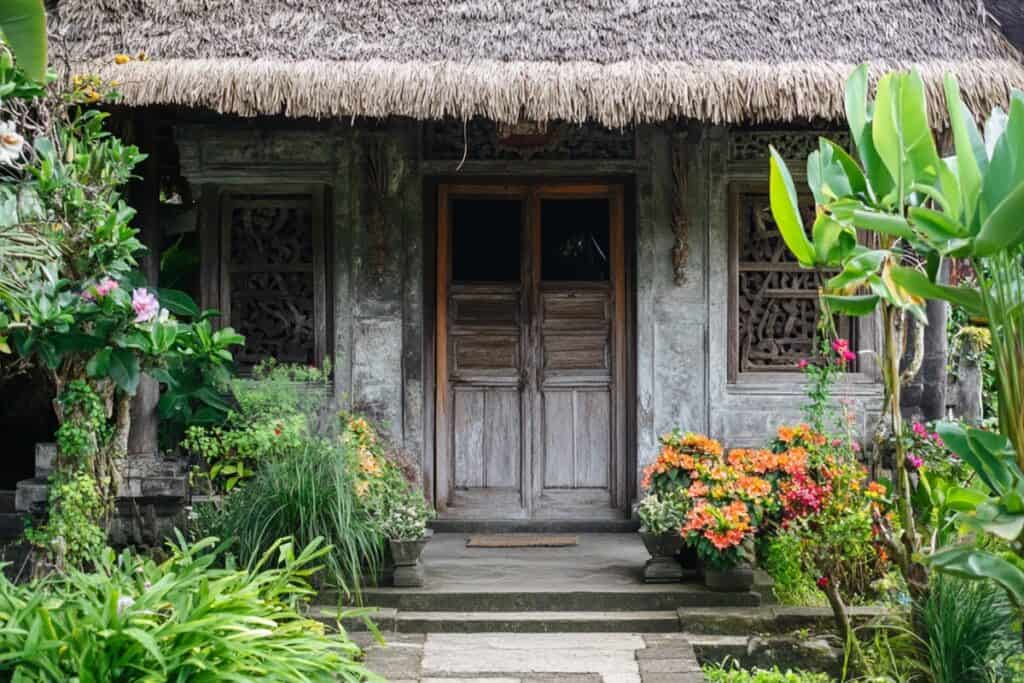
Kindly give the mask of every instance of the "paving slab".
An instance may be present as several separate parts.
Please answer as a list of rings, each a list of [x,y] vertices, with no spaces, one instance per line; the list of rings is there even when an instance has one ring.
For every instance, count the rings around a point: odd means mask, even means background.
[[[355,639],[365,648],[367,667],[394,683],[402,681],[421,683],[669,683],[696,683],[704,680],[692,648],[680,634],[647,635],[635,633],[490,633],[450,634],[444,633],[416,637],[398,633],[386,646],[363,635]]]

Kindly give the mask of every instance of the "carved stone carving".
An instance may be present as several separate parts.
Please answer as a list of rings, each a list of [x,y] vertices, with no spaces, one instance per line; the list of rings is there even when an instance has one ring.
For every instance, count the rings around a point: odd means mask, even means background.
[[[819,273],[801,268],[784,243],[772,217],[767,194],[750,192],[739,194],[738,256],[736,289],[738,370],[742,372],[761,371],[796,371],[800,360],[815,355],[815,335],[819,317],[817,294],[822,278]],[[842,318],[837,321],[840,335],[850,339],[854,330],[850,319]],[[812,199],[802,207],[805,225],[812,224],[815,210]]]
[[[632,160],[636,158],[635,130],[614,130],[591,124],[575,125],[564,123],[550,123],[543,132],[531,129],[528,136],[523,135],[523,127],[500,126],[493,122],[481,119],[474,119],[467,122],[454,119],[425,122],[423,130],[424,142],[424,158],[431,160],[466,160],[479,161],[535,159],[540,160]]]
[[[796,131],[763,131],[739,130],[730,133],[730,150],[729,159],[733,162],[748,162],[769,158],[769,145],[774,146],[784,159],[805,160],[809,154],[818,148],[818,138],[824,136],[836,142],[845,149],[850,148],[850,135],[842,131],[820,131],[816,132]]]

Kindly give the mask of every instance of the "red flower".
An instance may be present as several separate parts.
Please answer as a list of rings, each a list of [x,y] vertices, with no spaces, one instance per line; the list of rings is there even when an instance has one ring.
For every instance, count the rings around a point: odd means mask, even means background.
[[[802,370],[807,368],[810,362],[806,359],[801,359],[798,363],[798,367]]]
[[[277,425],[274,429],[274,434],[279,437],[282,433],[282,429],[281,425]]]
[[[828,587],[830,582],[828,576],[823,576],[817,579],[817,585],[820,589],[824,590]]]

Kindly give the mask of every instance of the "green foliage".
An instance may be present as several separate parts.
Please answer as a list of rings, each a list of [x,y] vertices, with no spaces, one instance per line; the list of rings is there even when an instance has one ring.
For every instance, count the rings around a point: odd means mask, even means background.
[[[228,492],[251,477],[262,463],[287,456],[302,449],[316,428],[316,414],[324,402],[328,391],[329,366],[321,369],[279,364],[268,360],[256,368],[252,379],[232,381],[231,389],[235,404],[234,409],[219,396],[204,396],[209,403],[217,402],[227,412],[222,424],[211,426],[194,425],[187,428],[180,446],[203,459],[203,466],[194,469],[194,481],[205,481],[217,493]]]
[[[44,552],[58,569],[66,566],[83,567],[92,563],[105,546],[104,522],[108,512],[108,505],[103,496],[95,465],[108,448],[111,431],[100,399],[85,381],[77,380],[69,384],[58,399],[64,418],[56,434],[60,466],[50,478],[47,519],[43,527],[26,529],[26,539]]]
[[[686,520],[686,514],[691,506],[692,502],[685,490],[680,488],[674,491],[666,491],[659,493],[650,493],[642,499],[638,507],[638,515],[644,529],[649,533],[656,534],[679,533]]]
[[[307,440],[300,449],[284,457],[263,463],[252,478],[236,492],[226,497],[221,524],[224,536],[234,540],[233,548],[246,566],[253,566],[281,537],[291,536],[301,545],[322,537],[332,548],[323,558],[324,572],[317,579],[351,597],[358,598],[363,576],[376,576],[383,560],[383,538],[357,494],[353,454],[348,449],[327,441]]]
[[[721,664],[708,664],[703,667],[703,671],[708,683],[830,683],[831,679],[827,674],[788,670],[782,671],[777,666],[769,670],[757,668],[751,669],[741,669],[737,663],[727,661]]]
[[[784,531],[765,540],[761,547],[760,558],[760,566],[773,578],[773,593],[781,604],[800,606],[814,605],[818,606],[828,604],[824,596],[816,585],[817,573],[808,571],[804,557],[803,540],[799,534]]]
[[[355,476],[354,486],[361,506],[366,510],[371,522],[383,538],[398,540],[417,540],[425,535],[428,522],[433,518],[434,512],[425,499],[422,489],[411,472],[404,472],[386,451],[381,439],[365,419],[342,413],[340,417],[344,425],[341,440]]]
[[[43,0],[5,0],[0,7],[0,34],[15,53],[19,68],[36,81],[42,81],[46,75],[47,59],[47,40],[46,17]],[[4,94],[0,89],[0,98]]]
[[[126,551],[119,556],[108,550],[97,555],[95,573],[74,570],[25,585],[15,585],[0,577],[0,671],[24,681],[202,681],[245,680],[303,681],[381,681],[357,662],[361,652],[344,634],[326,635],[321,624],[301,616],[298,609],[313,593],[306,580],[330,550],[317,540],[296,554],[294,545],[286,540],[276,542],[247,569],[219,568],[215,539],[205,539],[190,546],[181,541],[170,546],[171,558],[161,564]]]
[[[928,598],[921,604],[915,605],[915,619],[923,623],[928,637],[923,653],[931,679],[936,683],[984,683],[990,679],[988,669],[995,661],[994,655],[998,650],[1016,642],[1018,638],[1014,631],[1014,612],[1004,593],[992,584],[965,580],[939,575],[932,583]]]

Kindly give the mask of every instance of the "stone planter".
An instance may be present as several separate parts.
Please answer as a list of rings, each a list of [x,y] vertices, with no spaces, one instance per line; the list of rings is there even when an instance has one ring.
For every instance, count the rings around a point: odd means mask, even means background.
[[[700,575],[700,562],[695,548],[684,544],[676,554],[676,560],[681,566],[685,574],[694,577]]]
[[[423,567],[420,557],[427,543],[433,534],[432,530],[428,530],[423,538],[415,540],[397,540],[393,539],[389,541],[391,553],[394,564],[393,586],[398,587],[419,587],[424,585],[424,576]]]
[[[683,568],[675,556],[684,548],[684,539],[677,533],[652,534],[641,528],[639,533],[651,557],[646,563],[643,572],[643,580],[648,583],[669,583],[681,581],[683,576]]]
[[[754,584],[754,569],[748,565],[742,565],[722,570],[705,565],[703,571],[705,586],[711,590],[719,592],[745,592],[751,590]]]

